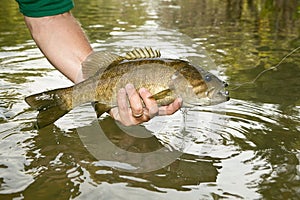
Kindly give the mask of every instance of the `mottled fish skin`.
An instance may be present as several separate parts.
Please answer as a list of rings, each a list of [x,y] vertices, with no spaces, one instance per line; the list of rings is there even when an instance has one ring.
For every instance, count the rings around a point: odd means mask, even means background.
[[[108,111],[113,107],[117,106],[117,92],[127,84],[130,83],[134,85],[136,89],[147,88],[157,102],[159,106],[165,105],[169,104],[179,97],[183,99],[183,106],[188,107],[197,105],[201,106],[212,105],[224,102],[229,99],[228,94],[225,90],[226,84],[210,73],[197,66],[193,65],[187,61],[175,59],[160,58],[161,53],[148,47],[143,49],[137,49],[127,53],[124,57],[106,52],[96,52],[89,56],[83,64],[83,73],[86,80],[71,87],[53,90],[29,96],[25,100],[31,107],[39,111],[37,119],[37,126],[41,128],[52,123],[75,107],[87,102],[92,102],[96,111],[98,116]]]

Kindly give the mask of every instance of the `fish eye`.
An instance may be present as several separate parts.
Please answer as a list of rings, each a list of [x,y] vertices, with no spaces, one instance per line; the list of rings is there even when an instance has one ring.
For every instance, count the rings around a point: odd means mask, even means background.
[[[205,75],[205,81],[210,82],[212,79],[211,75]]]

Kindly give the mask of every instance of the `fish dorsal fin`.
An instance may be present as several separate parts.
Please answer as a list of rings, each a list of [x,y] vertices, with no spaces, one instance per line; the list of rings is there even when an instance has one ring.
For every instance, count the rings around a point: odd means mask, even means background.
[[[124,58],[118,55],[104,51],[100,51],[102,52],[94,52],[88,56],[84,62],[82,64],[82,68],[83,78],[86,79],[96,74],[96,73],[100,73],[104,71],[111,63],[115,62],[119,62],[123,60],[124,60]]]
[[[125,59],[130,60],[140,59],[147,58],[158,58],[162,55],[161,54],[159,50],[154,50],[151,48],[140,48],[138,49],[134,49],[134,50],[127,53],[124,57]]]

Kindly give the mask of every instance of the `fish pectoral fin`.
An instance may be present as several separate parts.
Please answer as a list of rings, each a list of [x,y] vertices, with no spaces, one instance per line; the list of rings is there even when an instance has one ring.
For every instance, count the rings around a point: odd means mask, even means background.
[[[114,62],[119,62],[123,60],[124,60],[124,58],[118,55],[104,51],[100,52],[94,52],[91,54],[83,61],[82,66],[82,70],[83,78],[86,79],[97,74],[99,74],[106,70],[108,66]]]
[[[152,98],[156,100],[162,99],[166,97],[167,96],[171,95],[172,90],[171,89],[168,89],[161,91],[149,97],[150,98]]]
[[[96,113],[98,119],[103,113],[104,113],[108,111],[109,109],[110,111],[110,107],[105,104],[97,102],[92,102],[92,105]]]
[[[135,49],[127,53],[124,57],[125,59],[130,60],[142,59],[149,58],[158,58],[162,55],[161,54],[159,50],[154,50],[151,48],[137,48],[139,49]]]

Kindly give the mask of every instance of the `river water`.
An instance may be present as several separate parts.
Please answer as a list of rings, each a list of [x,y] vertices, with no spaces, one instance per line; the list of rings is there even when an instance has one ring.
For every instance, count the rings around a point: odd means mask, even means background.
[[[75,0],[76,8],[72,11],[86,32],[94,49],[99,51],[106,50],[114,53],[121,54],[138,47],[150,46],[161,51],[165,57],[188,59],[228,82],[230,91],[231,101],[214,106],[193,108],[189,110],[181,110],[171,116],[157,117],[140,126],[125,128],[106,115],[97,120],[89,105],[83,105],[53,124],[37,131],[33,126],[37,112],[31,110],[23,99],[28,95],[46,90],[73,85],[70,81],[53,68],[43,56],[33,42],[14,1],[2,0],[0,10],[0,199],[173,199],[300,199],[300,51],[295,52],[284,60],[275,70],[267,71],[253,83],[243,85],[235,90],[240,84],[251,81],[262,71],[278,64],[287,55],[300,45],[300,0],[189,0],[121,0],[95,0],[89,1]]]

